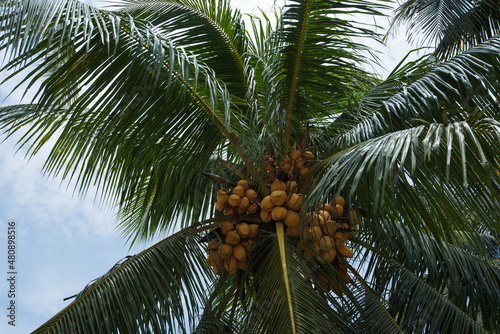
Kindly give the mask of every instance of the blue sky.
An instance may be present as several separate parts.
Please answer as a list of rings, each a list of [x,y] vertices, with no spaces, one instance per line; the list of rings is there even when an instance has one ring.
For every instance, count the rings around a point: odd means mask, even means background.
[[[0,267],[5,277],[0,285],[0,300],[1,310],[0,333],[13,333],[17,334],[31,332],[70,303],[63,298],[77,294],[87,283],[103,274],[118,261],[127,255],[140,252],[149,245],[139,245],[130,250],[120,238],[120,234],[114,228],[113,208],[101,208],[94,201],[95,192],[91,191],[84,199],[73,193],[73,189],[59,179],[53,179],[42,174],[43,161],[47,154],[46,148],[29,161],[25,157],[26,148],[16,153],[15,146],[17,138],[10,138],[0,144],[0,256],[3,260]],[[6,233],[8,221],[16,221],[17,264],[16,319],[16,328],[7,325],[6,309],[8,302]],[[393,67],[407,52],[408,46],[402,39],[396,40],[389,40],[389,46],[382,50],[387,56],[382,59],[388,68]],[[267,10],[272,6],[273,0],[249,1],[232,1],[245,12],[257,13],[255,6],[259,5]],[[5,99],[12,88],[13,82],[0,86],[0,99],[3,105],[16,104],[20,102],[20,94],[16,93]]]

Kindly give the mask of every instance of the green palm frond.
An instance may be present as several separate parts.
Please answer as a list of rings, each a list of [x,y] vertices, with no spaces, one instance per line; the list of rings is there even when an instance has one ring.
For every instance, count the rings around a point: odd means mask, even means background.
[[[88,285],[76,298],[73,302],[32,333],[134,333],[145,332],[172,333],[189,332],[195,327],[197,317],[196,306],[205,302],[205,290],[213,275],[208,269],[203,252],[198,242],[198,234],[206,227],[190,227],[167,238],[142,252],[117,265],[105,275]],[[133,314],[141,314],[138,318]]]

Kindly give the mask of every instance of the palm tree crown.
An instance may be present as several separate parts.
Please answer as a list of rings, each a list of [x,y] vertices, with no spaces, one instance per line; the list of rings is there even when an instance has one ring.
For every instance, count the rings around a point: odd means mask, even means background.
[[[0,124],[7,133],[23,130],[21,145],[29,145],[33,155],[52,138],[56,139],[45,166],[50,174],[75,181],[82,195],[95,182],[106,200],[119,204],[119,228],[131,243],[167,237],[139,254],[122,261],[79,293],[73,302],[34,332],[39,333],[177,333],[181,332],[212,333],[482,333],[500,331],[500,291],[498,197],[500,186],[500,144],[498,3],[490,0],[464,1],[407,0],[397,9],[394,23],[407,22],[412,33],[421,29],[436,43],[435,51],[415,61],[404,61],[383,80],[364,69],[371,51],[361,42],[364,38],[382,41],[374,26],[355,17],[383,17],[394,3],[386,0],[289,0],[275,18],[252,16],[246,27],[242,15],[225,0],[124,0],[113,11],[96,8],[74,0],[9,0],[1,6],[1,48],[9,58],[2,70],[11,72],[9,78],[28,72],[21,82],[38,88],[33,103],[0,108]]]

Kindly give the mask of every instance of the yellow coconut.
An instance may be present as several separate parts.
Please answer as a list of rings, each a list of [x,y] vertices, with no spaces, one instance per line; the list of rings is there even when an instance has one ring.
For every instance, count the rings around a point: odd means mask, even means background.
[[[228,232],[234,230],[234,223],[230,221],[224,221],[220,223],[221,232],[223,235],[227,235]]]
[[[337,252],[341,255],[346,258],[351,258],[353,257],[353,253],[347,246],[343,245],[337,245],[336,248],[337,248]]]
[[[327,221],[326,221],[322,228],[322,230],[325,235],[334,236],[334,235],[337,230],[337,224],[335,221],[329,220]]]
[[[291,236],[296,237],[300,235],[300,226],[298,225],[296,226],[287,226],[286,231],[287,234]]]
[[[326,221],[330,220],[331,216],[329,212],[325,210],[320,210],[319,209],[318,214],[323,217],[324,221]]]
[[[246,248],[243,245],[239,244],[235,246],[234,247],[232,256],[236,258],[238,260],[240,260],[244,258],[247,252]]]
[[[307,167],[304,167],[300,168],[299,172],[301,176],[303,176],[309,172],[309,168]]]
[[[254,239],[259,235],[259,229],[260,225],[256,224],[249,224],[249,237],[247,238]]]
[[[321,228],[318,226],[315,226],[304,229],[304,230],[302,234],[303,238],[306,239],[318,239],[322,237],[323,235]]]
[[[314,154],[312,152],[308,151],[304,151],[303,153],[302,151],[302,158],[309,160],[315,159],[314,158]]]
[[[244,246],[247,251],[251,248],[253,241],[253,239],[245,239],[241,240],[240,244]]]
[[[290,154],[290,158],[294,160],[296,160],[300,158],[302,154],[303,153],[299,150],[293,150]]]
[[[232,255],[233,251],[233,246],[226,243],[222,244],[221,244],[219,248],[219,252],[222,258],[224,259],[228,259]]]
[[[252,202],[248,208],[247,209],[248,213],[253,214],[257,213],[258,209],[258,204],[256,202]]]
[[[287,198],[287,194],[285,191],[281,190],[275,190],[277,191],[273,191],[270,196],[273,203],[277,206],[281,206],[285,203]]]
[[[229,231],[226,235],[225,239],[225,243],[234,246],[240,243],[240,239],[241,239],[239,235],[236,231]]]
[[[240,186],[244,188],[244,190],[247,190],[249,187],[248,181],[241,179],[243,180],[238,181],[237,186]]]
[[[233,256],[224,261],[224,267],[230,275],[235,275],[238,269],[238,260],[234,257]]]
[[[223,263],[222,260],[221,256],[218,251],[214,251],[210,253],[209,254],[207,258],[207,263],[212,266],[216,266],[220,268],[222,268]]]
[[[250,228],[248,224],[246,223],[239,223],[235,225],[235,229],[241,239],[248,238],[250,234]]]
[[[272,209],[272,213],[271,213],[273,221],[281,221],[285,219],[287,215],[287,209],[281,206],[277,206]]]
[[[270,195],[265,197],[264,198],[261,203],[261,207],[263,211],[266,210],[273,208],[275,205],[272,200],[271,196]]]
[[[216,210],[221,211],[223,211],[226,205],[226,202],[221,202],[217,201],[215,205]]]
[[[298,194],[294,193],[288,196],[288,199],[286,205],[289,208],[295,211],[300,211],[300,210],[302,206],[303,199],[303,195],[302,194]]]
[[[286,191],[286,184],[282,181],[278,179],[276,180],[275,180],[271,186],[271,192],[273,192],[277,190],[281,190]]]
[[[333,212],[333,206],[331,204],[327,203],[323,204],[320,208],[320,210],[324,210],[328,212],[331,215]]]
[[[287,210],[287,215],[284,220],[284,223],[288,226],[292,227],[295,226],[299,226],[300,222],[300,215],[296,212],[292,210]]]
[[[267,223],[272,221],[272,217],[271,214],[272,210],[270,209],[266,209],[268,210],[262,210],[260,214],[260,217],[263,223]]]
[[[335,207],[337,205],[341,205],[343,207],[345,204],[345,200],[342,196],[338,196],[338,197],[335,198],[335,196],[332,200],[332,206]]]
[[[292,165],[290,164],[284,164],[282,168],[283,168],[283,170],[287,172],[291,170],[292,169]]]
[[[323,217],[316,213],[308,213],[306,216],[308,224],[311,225],[318,226],[322,226],[324,225],[324,221]]]
[[[326,262],[331,263],[333,262],[336,256],[336,250],[335,248],[331,248],[325,251],[322,251],[321,255]]]
[[[320,249],[324,251],[328,251],[327,250],[335,247],[333,238],[329,236],[322,236],[319,241]]]
[[[245,257],[245,259],[238,262],[238,268],[243,270],[246,271],[247,267],[247,261],[245,261],[246,259]]]
[[[342,217],[343,215],[343,206],[342,206],[338,204],[337,204],[334,210],[333,211],[332,217]]]
[[[220,244],[219,240],[213,240],[209,242],[207,247],[207,251],[215,250],[219,250],[218,249],[220,245]]]
[[[242,214],[246,212],[246,209],[240,207],[236,207],[236,210],[238,214]]]
[[[229,191],[226,189],[223,188],[221,189],[217,192],[217,195],[229,195]]]
[[[233,194],[240,196],[238,197],[243,197],[245,195],[246,189],[245,191],[244,187],[240,186],[236,186],[233,190]]]
[[[233,194],[229,196],[228,202],[231,206],[236,207],[240,204],[241,200],[241,197],[236,194]]]
[[[227,194],[223,194],[219,195],[218,193],[217,198],[217,202],[222,203],[220,204],[224,204],[227,203],[228,199],[229,196]]]
[[[298,186],[296,181],[291,180],[286,182],[286,192],[290,194],[291,193],[297,192],[297,190]]]
[[[300,169],[304,167],[304,162],[301,158],[301,160],[297,160],[295,166],[296,164],[296,167]]]
[[[224,215],[233,215],[234,213],[234,211],[232,207],[227,207],[227,205],[224,209]]]
[[[342,244],[348,239],[347,234],[343,232],[337,231],[334,235],[334,239],[337,239],[341,241],[341,245]],[[335,243],[336,245],[338,244],[336,243]]]
[[[246,210],[250,205],[250,200],[246,197],[241,197],[240,203],[239,203],[238,207],[244,210]]]
[[[253,189],[249,189],[245,191],[245,197],[247,197],[250,201],[250,202],[255,200],[257,197],[257,193]]]

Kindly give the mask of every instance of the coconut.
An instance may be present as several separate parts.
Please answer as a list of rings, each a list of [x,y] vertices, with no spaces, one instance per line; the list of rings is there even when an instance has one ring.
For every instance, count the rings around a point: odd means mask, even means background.
[[[240,186],[244,188],[244,190],[247,190],[249,187],[248,181],[241,179],[243,180],[238,181],[237,186]]]
[[[236,210],[238,214],[242,214],[246,212],[246,209],[238,207],[236,207]]]
[[[219,252],[222,258],[223,259],[227,259],[232,256],[233,250],[233,246],[226,243],[222,244],[221,244],[219,248]]]
[[[219,248],[220,244],[219,240],[213,240],[209,242],[207,247],[207,251],[216,250]]]
[[[234,212],[233,208],[229,207],[228,209],[227,205],[224,210],[224,215],[233,215],[234,213]]]
[[[217,195],[229,195],[229,191],[226,189],[223,188],[221,189],[217,192]]]
[[[273,221],[281,221],[285,219],[287,215],[287,209],[281,206],[277,206],[272,209],[272,213],[271,213]]]
[[[272,210],[270,209],[266,209],[268,210],[262,210],[260,214],[260,217],[263,223],[267,223],[272,221],[272,217],[271,214]]]
[[[207,261],[208,265],[215,266],[222,268],[223,264],[221,256],[218,251],[214,251],[208,254]]]
[[[286,231],[287,234],[291,236],[296,237],[300,235],[300,226],[298,225],[296,226],[287,226]]]
[[[240,204],[241,200],[241,197],[236,194],[231,194],[233,195],[229,196],[228,202],[231,206],[236,207]]]
[[[302,206],[303,199],[303,195],[294,193],[294,194],[289,195],[288,198],[286,205],[289,208],[295,211],[300,211],[300,210]]]
[[[261,203],[261,207],[263,211],[266,210],[273,208],[275,205],[272,200],[271,196],[270,195],[265,197],[264,198]]]
[[[325,222],[326,223],[322,226],[322,230],[324,234],[325,235],[334,236],[335,233],[337,229],[337,224],[335,221],[329,220]]]
[[[318,239],[322,237],[323,235],[321,228],[318,226],[315,226],[307,228],[303,231],[302,235],[304,239]]]
[[[254,239],[259,235],[259,227],[261,227],[257,224],[249,224],[249,237],[247,238]]]
[[[246,210],[250,205],[250,200],[246,197],[241,197],[241,200],[238,206],[240,208],[244,210]]]
[[[271,192],[273,192],[277,190],[281,190],[286,191],[286,184],[282,181],[278,179],[276,180],[275,180],[271,186]]]
[[[248,224],[246,223],[239,223],[235,225],[235,229],[241,239],[248,238],[250,234],[250,228]]]
[[[287,172],[291,170],[292,169],[292,165],[287,163],[288,164],[284,164],[282,168],[283,168],[283,170]]]
[[[221,211],[223,211],[226,205],[226,202],[221,202],[217,201],[215,205],[216,210]]]
[[[244,187],[240,186],[236,186],[233,190],[233,194],[236,195],[240,196],[238,197],[243,197],[245,195],[245,191]]]
[[[342,243],[346,241],[348,238],[346,233],[339,231],[338,231],[334,234],[334,238],[336,239],[340,239],[342,242]]]
[[[238,260],[240,260],[244,258],[247,252],[246,248],[243,245],[239,244],[235,246],[234,245],[233,254],[232,256],[236,258]]]
[[[228,199],[229,196],[227,194],[223,194],[219,195],[218,193],[217,198],[217,202],[224,204],[227,203]]]
[[[327,203],[323,204],[320,208],[320,210],[324,210],[328,212],[331,215],[333,212],[333,206],[331,204]]]
[[[338,204],[337,204],[333,212],[332,217],[342,217],[343,215],[343,206],[342,206]]]
[[[240,244],[245,247],[246,250],[248,251],[250,249],[253,242],[253,239],[244,239],[242,240],[241,240]]]
[[[352,226],[352,227],[347,228],[345,232],[348,237],[355,237],[357,236],[359,231],[359,227],[357,226]]]
[[[324,236],[319,239],[320,248],[321,250],[326,251],[329,249],[333,248],[335,247],[333,238],[329,236]]]
[[[296,167],[300,169],[304,167],[304,161],[302,160],[297,160],[295,166],[296,164]]]
[[[297,182],[293,181],[287,181],[286,184],[286,192],[290,194],[290,193],[297,192],[297,186],[298,188]]]
[[[252,189],[247,189],[245,193],[245,197],[247,197],[250,201],[250,202],[255,200],[257,197],[257,193]]]
[[[285,203],[287,198],[287,194],[285,191],[281,190],[275,190],[277,191],[273,191],[270,196],[273,203],[277,206],[281,206]]]
[[[337,205],[341,205],[343,207],[345,204],[345,199],[341,196],[336,197],[338,198],[333,198],[332,201],[332,206],[335,207]]]
[[[303,176],[309,172],[309,168],[307,167],[304,167],[300,168],[299,172],[301,176]]]
[[[246,271],[247,267],[247,262],[242,260],[238,262],[238,268],[243,270]]]
[[[353,257],[353,253],[347,246],[343,245],[337,245],[336,248],[337,248],[337,252],[341,255],[346,258],[351,258]]]
[[[238,260],[234,257],[233,256],[231,257],[225,261],[224,262],[224,267],[230,275],[235,275],[238,269]]]
[[[308,224],[311,225],[311,224],[315,226],[322,226],[324,225],[324,221],[323,217],[318,214],[314,213],[309,213],[306,215]]]
[[[290,157],[286,157],[283,162],[283,164],[292,164],[292,159]]]
[[[320,210],[319,209],[318,214],[323,217],[324,221],[326,221],[330,220],[331,215],[330,214],[328,211],[324,210]]]
[[[239,235],[236,231],[229,231],[226,235],[225,239],[225,243],[229,244],[234,246],[240,243],[240,239],[241,239]]]
[[[300,158],[302,154],[303,153],[299,150],[293,150],[290,154],[290,158],[294,160],[296,160]]]
[[[336,250],[335,248],[331,248],[329,249],[321,252],[321,255],[326,262],[331,263],[333,262],[336,256]]]
[[[284,220],[284,222],[287,226],[291,227],[295,226],[299,226],[300,222],[300,217],[298,213],[292,210],[287,210],[287,215]]]
[[[230,221],[224,221],[220,223],[221,232],[223,235],[227,235],[228,232],[234,230],[234,223]]]
[[[308,151],[304,151],[303,153],[302,151],[302,158],[309,160],[315,159],[314,158],[314,154],[312,152]]]
[[[255,214],[258,210],[258,204],[254,202],[253,201],[247,209],[248,213],[253,214]]]

